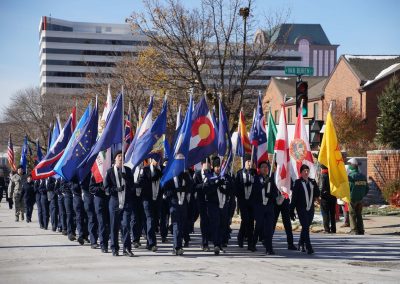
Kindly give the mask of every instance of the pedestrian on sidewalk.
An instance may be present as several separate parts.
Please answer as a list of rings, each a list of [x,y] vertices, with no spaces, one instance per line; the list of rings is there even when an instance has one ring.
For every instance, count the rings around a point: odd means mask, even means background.
[[[337,198],[331,194],[330,189],[330,185],[328,172],[328,168],[321,164],[321,173],[319,181],[319,186],[321,193],[321,210],[323,219],[324,233],[336,233],[336,208]]]
[[[358,160],[352,157],[348,162],[350,171],[348,175],[349,179],[350,191],[350,202],[349,206],[351,234],[362,235],[364,234],[364,227],[363,223],[362,214],[363,205],[362,200],[367,194],[369,189],[367,181],[366,176],[358,171]]]

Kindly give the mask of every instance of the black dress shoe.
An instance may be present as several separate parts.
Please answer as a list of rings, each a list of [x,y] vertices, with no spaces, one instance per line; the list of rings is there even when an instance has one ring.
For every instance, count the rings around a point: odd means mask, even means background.
[[[219,255],[220,253],[220,247],[219,246],[215,246],[214,249],[214,253],[215,255]]]
[[[256,251],[256,248],[253,246],[248,246],[247,250],[254,252]]]
[[[73,235],[69,235],[68,238],[70,241],[75,241],[76,239],[77,238]]]
[[[241,248],[243,248],[243,240],[239,239],[238,240],[238,246]]]
[[[92,244],[91,247],[92,249],[96,249],[100,246],[97,244]]]
[[[119,255],[118,251],[113,250],[112,253],[113,256],[119,256]]]
[[[289,246],[288,244],[288,250],[297,250],[297,248],[294,244],[290,244]]]
[[[163,237],[162,238],[161,242],[164,243],[168,242],[167,241],[167,238]]]
[[[275,255],[275,252],[271,249],[269,250],[267,250],[266,253],[268,255]]]
[[[65,230],[63,230],[62,233],[62,235],[67,235],[67,231]]]
[[[78,240],[77,240],[80,245],[84,245],[84,239],[81,237],[79,237]]]
[[[101,249],[102,253],[108,253],[108,249],[107,248],[103,248]]]
[[[186,248],[189,247],[189,242],[185,241],[184,244],[185,249]]]
[[[125,250],[123,253],[124,256],[133,257],[134,255],[132,251],[130,250]]]
[[[209,245],[206,245],[201,247],[204,252],[206,252],[210,251],[209,247],[207,246]]]
[[[307,254],[309,254],[310,255],[314,253],[314,250],[312,248],[307,250]]]

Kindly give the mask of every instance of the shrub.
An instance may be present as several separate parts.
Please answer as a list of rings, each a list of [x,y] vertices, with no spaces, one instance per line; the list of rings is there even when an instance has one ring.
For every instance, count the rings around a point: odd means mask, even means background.
[[[388,203],[395,206],[400,207],[400,179],[396,179],[386,183],[384,187],[382,192],[385,199]]]

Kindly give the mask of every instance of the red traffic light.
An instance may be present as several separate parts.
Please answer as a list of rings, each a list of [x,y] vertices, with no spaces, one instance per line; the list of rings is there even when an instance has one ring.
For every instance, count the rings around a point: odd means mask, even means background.
[[[297,87],[297,91],[298,93],[302,93],[306,92],[306,91],[308,87],[308,86],[307,82],[298,82]]]

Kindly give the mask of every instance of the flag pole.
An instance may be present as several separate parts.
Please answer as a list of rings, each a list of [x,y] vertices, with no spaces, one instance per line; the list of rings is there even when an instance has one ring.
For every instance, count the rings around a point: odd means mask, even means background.
[[[255,147],[252,143],[251,154],[251,168],[253,168],[254,159],[254,155]],[[253,112],[252,127],[253,127],[255,117],[256,113],[256,109],[254,109]]]
[[[124,152],[125,144],[124,146],[125,138],[125,129],[124,112],[124,88],[122,85],[122,94],[121,92],[122,100],[122,109],[121,114],[122,132],[122,141],[121,145],[122,157],[123,162],[122,163],[122,167],[121,171],[124,173],[125,172],[124,167],[124,163],[125,159],[124,154],[125,154]]]

